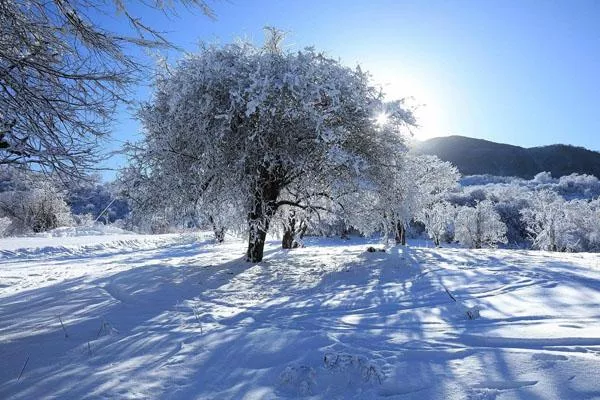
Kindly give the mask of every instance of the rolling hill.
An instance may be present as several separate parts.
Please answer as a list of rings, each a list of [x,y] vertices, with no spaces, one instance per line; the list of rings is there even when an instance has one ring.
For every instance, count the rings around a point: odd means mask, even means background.
[[[561,144],[529,148],[525,148],[517,146],[461,136],[436,137],[425,141],[415,143],[413,151],[420,154],[429,154],[438,156],[442,160],[452,162],[463,175],[470,175],[487,174],[501,176],[516,176],[529,179],[538,173],[544,171],[549,171],[555,177],[576,173],[593,175],[600,178],[600,153],[580,147]]]

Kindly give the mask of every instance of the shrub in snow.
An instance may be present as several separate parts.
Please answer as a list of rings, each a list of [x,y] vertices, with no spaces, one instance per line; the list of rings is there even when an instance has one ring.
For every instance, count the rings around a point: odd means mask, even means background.
[[[349,381],[350,383],[357,374],[364,383],[376,383],[381,384],[385,377],[383,373],[378,366],[370,362],[363,357],[342,353],[327,353],[324,357],[324,364],[325,368],[335,373],[347,375]]]
[[[532,182],[540,184],[545,184],[554,183],[557,181],[556,180],[552,178],[552,176],[550,172],[545,171],[537,174],[536,174],[532,180]]]
[[[480,308],[476,306],[473,307],[465,308],[464,312],[467,319],[472,320],[480,318]]]
[[[480,248],[486,245],[491,246],[500,243],[506,243],[506,226],[501,220],[499,214],[495,211],[493,203],[489,200],[485,200],[477,203],[475,207],[461,207],[457,214],[455,222],[455,239],[467,247],[476,248]]]
[[[371,253],[378,252],[386,252],[385,248],[381,248],[377,249],[374,247],[371,246],[367,247],[366,251]]]
[[[14,233],[42,232],[62,226],[68,225],[73,223],[70,209],[65,201],[64,194],[49,180],[36,182],[34,187],[29,190],[4,192],[0,194],[0,209],[5,216],[9,218],[12,222],[10,230]]]
[[[78,215],[73,215],[73,220],[77,226],[89,227],[93,226],[95,221],[95,217],[91,214],[80,214]]]
[[[522,212],[534,248],[552,251],[600,251],[600,200],[589,201],[585,200],[575,200],[567,201],[552,191],[544,190],[532,196],[531,206]]]
[[[280,385],[286,389],[297,393],[303,396],[313,395],[313,389],[316,384],[316,372],[312,367],[301,365],[299,366],[287,366],[282,372],[279,377]]]
[[[573,236],[569,233],[577,229],[572,219],[567,218],[567,202],[561,197],[554,192],[549,190],[543,190],[536,193],[532,196],[530,207],[523,210],[522,215],[528,231],[532,240],[533,247],[539,249],[553,251],[564,251],[573,246],[570,240]]]

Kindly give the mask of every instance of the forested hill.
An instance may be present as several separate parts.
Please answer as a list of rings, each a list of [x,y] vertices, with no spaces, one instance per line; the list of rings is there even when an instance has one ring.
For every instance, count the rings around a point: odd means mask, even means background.
[[[588,174],[600,177],[600,153],[580,147],[559,144],[539,147],[527,148],[461,136],[449,136],[429,139],[415,144],[414,151],[418,153],[435,155],[445,161],[452,162],[463,175],[472,175],[487,174],[499,176],[515,176],[530,179],[539,172],[550,171],[555,178],[573,173]]]

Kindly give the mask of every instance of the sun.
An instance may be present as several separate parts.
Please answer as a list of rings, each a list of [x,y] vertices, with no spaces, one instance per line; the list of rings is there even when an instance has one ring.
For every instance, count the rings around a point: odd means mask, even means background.
[[[447,113],[443,106],[444,90],[428,83],[432,79],[426,79],[426,76],[412,71],[393,70],[380,65],[372,71],[375,82],[380,85],[385,94],[385,99],[389,101],[403,99],[407,108],[412,109],[418,126],[411,130],[416,140],[424,140],[435,137],[450,135]],[[382,113],[377,115],[376,122],[380,126],[387,122],[388,115]]]
[[[375,119],[376,123],[378,126],[382,126],[386,124],[388,121],[388,114],[384,112],[382,112],[378,114]]]

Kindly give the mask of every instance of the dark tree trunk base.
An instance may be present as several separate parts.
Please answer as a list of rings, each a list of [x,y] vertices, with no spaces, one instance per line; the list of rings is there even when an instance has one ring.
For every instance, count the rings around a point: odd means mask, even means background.
[[[266,239],[266,232],[261,229],[253,229],[251,228],[249,236],[249,241],[247,253],[247,262],[261,262],[263,258],[264,252],[264,247]]]
[[[403,224],[399,223],[398,223],[396,228],[396,235],[395,240],[396,244],[406,245],[406,230]]]

